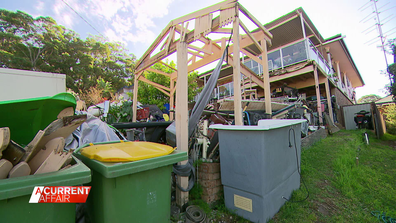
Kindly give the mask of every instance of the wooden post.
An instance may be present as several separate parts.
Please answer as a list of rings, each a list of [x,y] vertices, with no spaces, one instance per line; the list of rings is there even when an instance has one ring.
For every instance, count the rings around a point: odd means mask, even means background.
[[[136,122],[137,116],[137,105],[138,99],[137,101],[138,89],[138,78],[139,74],[135,74],[134,81],[133,98],[133,113],[132,122]],[[142,72],[144,72],[143,70]]]
[[[335,61],[337,70],[337,73],[339,80],[340,83],[342,80],[340,70],[339,61]]]
[[[171,76],[170,81],[170,86],[171,92],[170,90],[170,95],[169,110],[170,110],[169,115],[170,121],[173,121],[174,119],[174,111],[170,111],[174,109],[174,98],[175,90],[174,81]]]
[[[331,101],[331,97],[329,84],[329,80],[326,78],[325,82],[325,86],[327,101],[328,106],[329,110],[329,113],[330,119],[332,123],[328,123],[329,125],[331,125],[329,124],[334,125],[333,113]]]
[[[240,61],[240,57],[239,24],[239,11],[237,5],[235,8],[236,14],[235,18],[233,22],[233,74],[234,96],[234,111],[235,125],[243,125],[242,112],[241,86],[241,82]]]
[[[330,69],[332,69],[332,64],[331,55],[329,49],[330,51],[330,47],[325,47],[326,52],[327,54],[328,60],[329,66],[330,64]]]
[[[319,81],[318,76],[317,67],[315,64],[314,70],[314,74],[315,84],[317,100],[317,110],[319,118],[319,125],[322,125],[323,123],[321,107],[320,90],[319,85]]]
[[[267,44],[265,39],[262,39],[261,42],[261,46],[263,50],[262,53],[262,57],[261,64],[263,67],[263,77],[264,87],[265,105],[265,109],[267,114],[272,114],[271,97],[270,87],[269,72],[268,67],[267,48]]]
[[[176,140],[177,150],[182,151],[188,151],[188,84],[187,59],[188,61],[187,52],[187,42],[179,42],[177,45],[177,64],[178,72],[177,81],[176,104],[176,115],[175,119],[176,123]],[[188,202],[188,192],[183,192],[178,189],[177,188],[176,199],[177,204],[181,207]],[[178,182],[181,187],[187,188],[188,184],[188,177],[182,177],[178,176]],[[182,161],[181,164],[183,165],[187,163],[187,161]]]
[[[203,137],[202,155],[202,158],[205,159],[207,158],[207,151],[208,145],[208,141],[207,137]],[[204,120],[203,134],[206,136],[208,135],[208,120]]]
[[[348,88],[347,81],[347,77],[346,72],[342,72],[344,73],[344,82],[346,93],[347,91],[347,86]]]

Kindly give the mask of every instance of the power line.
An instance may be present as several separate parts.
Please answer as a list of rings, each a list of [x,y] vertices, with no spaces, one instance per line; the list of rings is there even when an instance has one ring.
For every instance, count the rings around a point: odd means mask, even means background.
[[[359,11],[364,7],[371,2],[371,0],[369,1],[363,5],[363,6],[358,9]]]
[[[85,19],[75,10],[66,2],[63,0],[61,1],[64,2],[66,6],[67,6],[75,13],[86,23],[100,35],[107,40],[107,37],[106,37],[100,32],[92,25]]]

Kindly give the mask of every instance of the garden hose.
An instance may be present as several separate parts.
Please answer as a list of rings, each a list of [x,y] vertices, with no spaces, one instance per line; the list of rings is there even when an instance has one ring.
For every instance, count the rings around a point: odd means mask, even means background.
[[[206,215],[204,211],[200,208],[198,206],[192,205],[188,207],[187,206],[186,213],[186,223],[206,223]]]
[[[189,181],[188,186],[187,188],[184,188],[176,182],[177,187],[181,190],[181,191],[186,192],[190,191],[193,187],[195,182],[195,168],[194,168],[192,159],[189,159],[187,163],[184,165],[180,165],[174,164],[173,167],[173,172],[179,177],[189,177]]]
[[[388,216],[387,217],[385,212],[380,213],[382,212],[378,211],[372,211],[371,214],[376,217],[381,221],[381,220],[385,223],[396,223],[396,219],[394,218],[392,218]]]

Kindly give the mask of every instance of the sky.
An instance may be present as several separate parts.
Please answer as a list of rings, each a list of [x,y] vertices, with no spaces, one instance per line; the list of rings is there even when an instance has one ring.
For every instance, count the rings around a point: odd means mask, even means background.
[[[118,41],[123,43],[129,51],[139,59],[169,22],[174,19],[214,4],[221,1],[205,0],[194,1],[190,0],[14,0],[10,1],[0,0],[0,8],[14,11],[18,10],[26,12],[34,17],[43,16],[49,16],[55,19],[57,23],[75,31],[82,39],[92,35],[103,35],[111,41]],[[272,1],[257,0],[238,0],[241,4],[263,24],[270,22],[294,10],[299,7],[303,8],[319,32],[325,39],[338,34],[346,36],[344,40],[353,59],[366,85],[356,89],[357,98],[370,94],[376,94],[382,97],[387,95],[385,87],[389,82],[389,78],[384,72],[386,68],[385,56],[379,47],[380,43],[378,31],[374,28],[377,21],[374,18],[372,3],[367,0],[279,0]],[[378,0],[377,5],[380,12],[380,19],[383,24],[382,29],[387,39],[396,38],[396,0]],[[386,58],[389,64],[393,63],[393,59],[390,55]]]

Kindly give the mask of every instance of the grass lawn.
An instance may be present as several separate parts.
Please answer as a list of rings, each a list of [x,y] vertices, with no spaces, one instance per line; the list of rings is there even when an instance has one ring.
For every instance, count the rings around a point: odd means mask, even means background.
[[[303,177],[309,191],[309,198],[305,201],[298,203],[287,202],[274,217],[270,222],[343,222],[383,222],[372,215],[372,211],[377,211],[381,214],[385,212],[387,216],[396,218],[396,136],[386,134],[380,141],[370,132],[370,145],[366,145],[363,140],[363,131],[348,131],[344,130],[330,136],[302,152],[301,171]],[[209,215],[212,222],[249,222],[226,211],[224,204],[219,204]],[[302,200],[306,195],[305,187],[301,184],[300,189],[293,193],[293,200]],[[201,201],[200,206],[204,206]]]

